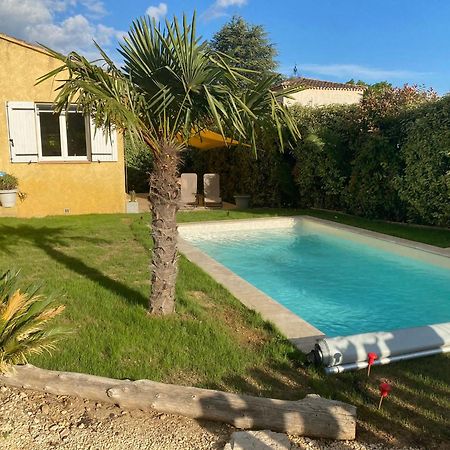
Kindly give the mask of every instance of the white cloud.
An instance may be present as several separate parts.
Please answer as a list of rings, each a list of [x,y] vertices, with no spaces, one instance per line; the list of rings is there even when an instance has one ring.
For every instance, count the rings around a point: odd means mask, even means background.
[[[81,4],[85,7],[90,15],[94,16],[95,17],[102,17],[106,15],[107,13],[105,6],[103,2],[98,0],[81,0]]]
[[[221,8],[227,8],[231,6],[242,6],[246,4],[247,2],[247,0],[217,0],[215,5]]]
[[[216,0],[201,16],[203,19],[208,21],[214,19],[228,15],[227,10],[231,7],[241,7],[247,4],[247,0]]]
[[[73,50],[79,51],[89,59],[97,58],[98,54],[93,43],[93,39],[107,49],[115,44],[116,40],[121,38],[124,33],[98,22],[98,18],[107,13],[103,2],[99,0],[20,0],[0,0],[0,31],[34,43],[38,42],[63,53],[67,53]],[[59,19],[62,14],[63,18]]]
[[[404,79],[424,75],[424,73],[405,70],[400,70],[384,69],[369,67],[353,64],[331,64],[327,65],[313,64],[299,64],[299,71],[303,76],[304,72],[321,75],[346,78],[357,78],[369,81],[373,81],[389,79]]]
[[[146,13],[146,14],[155,19],[155,21],[159,21],[161,18],[165,17],[168,11],[168,8],[166,3],[159,3],[159,5],[157,6],[153,5],[147,8]]]

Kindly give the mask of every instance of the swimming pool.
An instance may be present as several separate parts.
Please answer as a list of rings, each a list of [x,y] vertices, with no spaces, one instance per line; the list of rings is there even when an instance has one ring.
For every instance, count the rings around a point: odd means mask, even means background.
[[[183,238],[308,322],[329,336],[345,335],[426,325],[450,321],[450,258],[365,235],[361,231],[351,232],[349,227],[336,227],[322,221],[303,219],[285,221],[281,219],[273,223],[269,220],[256,226],[247,221],[235,225],[217,223],[213,226],[187,227],[180,231]]]

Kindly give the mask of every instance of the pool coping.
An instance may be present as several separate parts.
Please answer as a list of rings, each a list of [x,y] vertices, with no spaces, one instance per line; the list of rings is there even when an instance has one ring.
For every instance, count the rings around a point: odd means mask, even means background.
[[[212,277],[248,308],[257,312],[266,320],[274,324],[279,331],[293,344],[301,351],[308,352],[312,349],[317,340],[326,336],[323,332],[291,311],[263,292],[205,253],[186,240],[178,234],[178,249],[187,259],[195,264]],[[233,223],[247,224],[268,222],[268,223],[306,220],[356,234],[364,237],[368,237],[420,251],[441,257],[450,258],[450,247],[446,249],[385,234],[306,215],[299,216],[282,216],[247,219],[236,219],[182,223],[177,228],[199,228],[211,225],[223,225]]]

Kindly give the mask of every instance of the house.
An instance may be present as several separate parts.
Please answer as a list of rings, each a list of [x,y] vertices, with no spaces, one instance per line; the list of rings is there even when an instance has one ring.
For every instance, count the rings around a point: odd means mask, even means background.
[[[74,108],[57,115],[52,112],[52,103],[56,95],[57,82],[52,80],[36,85],[36,79],[61,65],[42,48],[0,33],[0,172],[10,173],[19,179],[19,191],[26,195],[14,208],[0,207],[0,217],[5,216],[27,217],[66,214],[117,213],[124,212],[126,203],[123,138],[120,134],[113,132],[111,138],[100,130],[96,130],[90,118],[84,116]]]
[[[288,79],[278,86],[280,89],[300,86],[304,89],[292,94],[288,97],[282,97],[282,103],[287,106],[298,104],[305,106],[322,106],[336,104],[352,104],[359,103],[367,86],[351,84],[326,81],[301,77]]]

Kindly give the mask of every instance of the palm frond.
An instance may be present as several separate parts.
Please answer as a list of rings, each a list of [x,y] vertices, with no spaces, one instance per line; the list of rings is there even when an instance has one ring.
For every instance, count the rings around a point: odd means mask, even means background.
[[[252,84],[245,76],[248,71],[233,66],[233,60],[225,55],[214,51],[196,35],[196,19],[194,14],[190,22],[185,15],[180,23],[175,17],[171,23],[167,19],[164,26],[158,25],[147,16],[134,20],[128,33],[120,44],[118,50],[124,61],[123,69],[119,69],[103,50],[97,46],[102,59],[90,62],[75,51],[66,56],[47,48],[48,53],[63,63],[60,67],[40,78],[39,82],[61,76],[55,110],[60,111],[74,102],[84,112],[93,116],[97,125],[102,125],[108,128],[113,126],[130,131],[132,135],[147,143],[153,152],[159,152],[162,142],[178,142],[180,150],[186,145],[191,135],[208,126],[215,126],[221,133],[250,144],[256,152],[256,137],[263,129],[274,128],[283,148],[285,133],[295,138],[299,136],[299,132],[287,109],[278,102],[276,93],[271,90],[277,76],[271,76]],[[244,92],[239,90],[239,80],[247,80],[248,89]],[[286,96],[287,90],[279,93]],[[289,92],[301,89],[291,88]]]
[[[51,321],[63,312],[64,306],[59,304],[54,299],[39,295],[35,289],[29,288],[23,292],[16,288],[18,274],[8,271],[0,277],[0,372],[4,371],[13,364],[26,362],[28,355],[54,350],[56,342],[66,335],[68,331],[59,327],[50,326]]]

